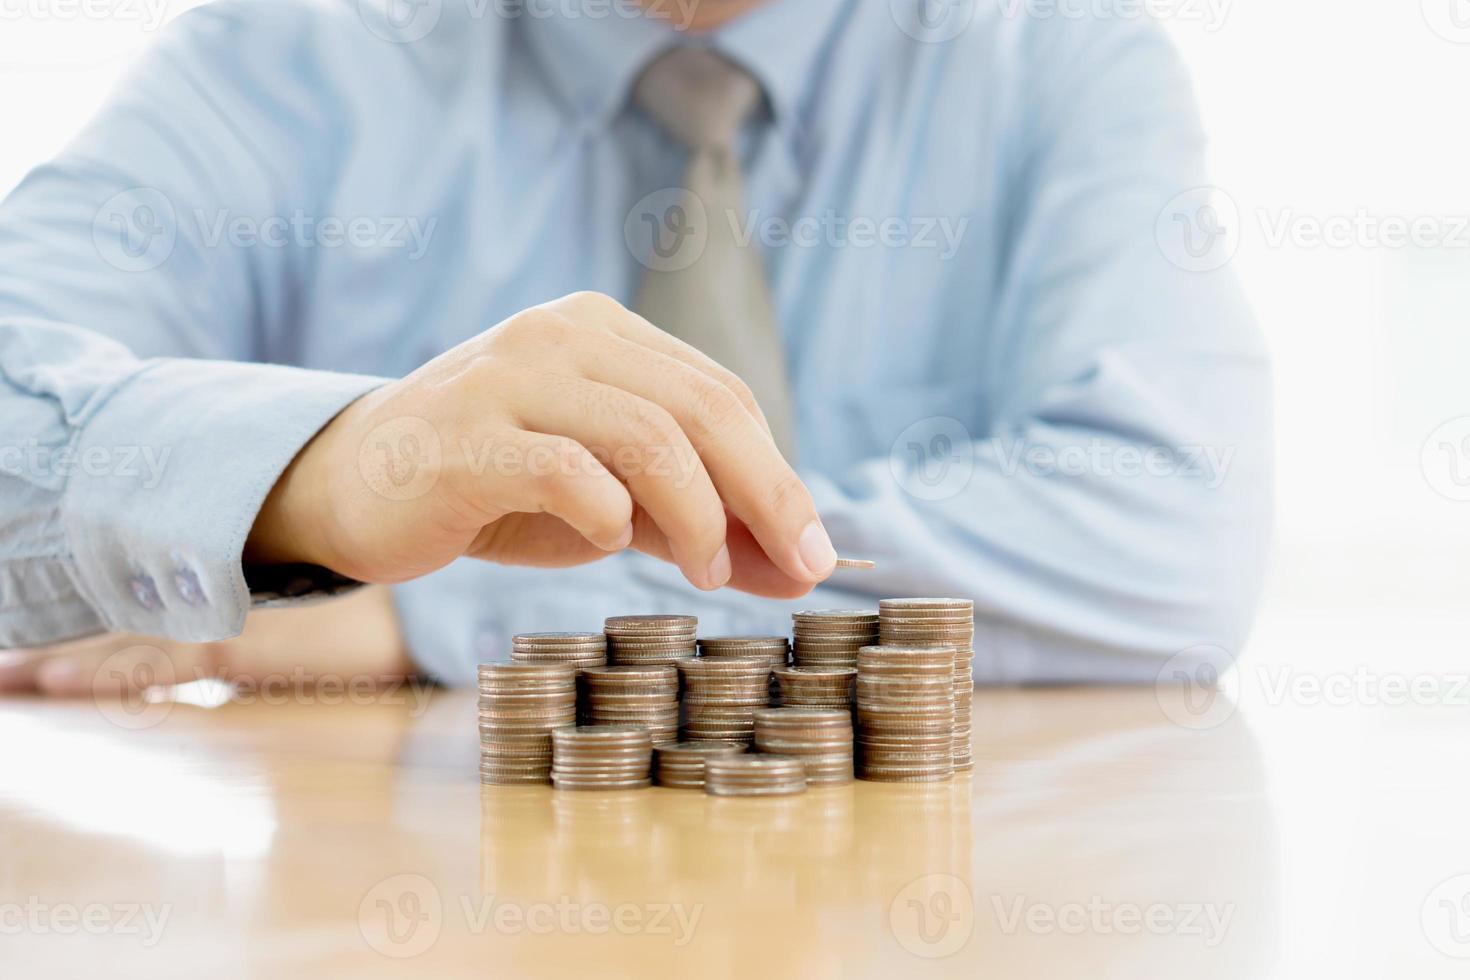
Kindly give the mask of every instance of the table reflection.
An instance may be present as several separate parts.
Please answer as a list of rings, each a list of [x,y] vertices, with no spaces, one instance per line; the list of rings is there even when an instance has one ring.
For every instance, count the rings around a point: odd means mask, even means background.
[[[0,770],[0,886],[47,903],[142,902],[171,908],[167,930],[153,947],[124,934],[27,936],[23,947],[54,973],[135,976],[204,972],[222,956],[306,958],[342,976],[395,976],[408,964],[424,975],[585,976],[590,972],[641,977],[917,976],[1266,977],[1277,957],[1277,839],[1256,741],[1239,715],[1198,731],[1175,723],[1151,690],[980,691],[974,708],[976,771],[946,784],[860,784],[771,799],[728,799],[662,788],[601,794],[478,785],[474,693],[442,692],[427,704],[179,706],[148,730],[121,730],[94,706],[21,703],[0,714],[7,743],[28,748]]]
[[[781,972],[818,976],[849,972],[854,965],[909,971],[956,965],[1032,975],[1138,975],[1138,970],[1187,969],[1196,977],[1260,975],[1275,946],[1273,835],[1256,742],[1240,717],[1200,732],[1172,724],[1151,691],[1049,692],[1043,697],[1013,691],[977,693],[975,716],[977,771],[948,783],[912,785],[863,783],[786,798],[727,799],[664,789],[605,794],[485,787],[480,792],[479,889],[505,902],[601,905],[670,903],[702,910],[692,948],[738,975],[760,974],[780,949]],[[558,958],[579,944],[553,937],[540,951]],[[677,950],[648,942],[654,962],[673,964]]]

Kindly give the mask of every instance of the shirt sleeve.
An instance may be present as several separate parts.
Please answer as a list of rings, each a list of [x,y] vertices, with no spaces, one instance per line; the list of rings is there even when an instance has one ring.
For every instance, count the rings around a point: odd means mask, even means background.
[[[264,330],[290,330],[305,275],[291,249],[217,234],[220,216],[245,216],[256,229],[314,197],[331,173],[332,90],[298,79],[299,45],[311,42],[294,4],[260,4],[245,15],[239,5],[222,4],[191,11],[170,26],[100,114],[58,158],[32,172],[0,207],[0,416],[7,421],[0,442],[0,646],[36,645],[106,630],[130,631],[198,642],[238,633],[252,599],[240,561],[244,542],[265,495],[300,448],[343,407],[384,381],[259,363]]]
[[[1171,47],[1154,26],[1059,19],[1035,21],[1019,45],[1021,111],[1008,178],[1016,204],[1004,252],[1008,269],[994,321],[996,362],[975,369],[997,383],[982,395],[993,407],[988,431],[970,431],[954,419],[929,419],[916,424],[887,457],[866,460],[843,473],[804,473],[840,552],[877,559],[880,568],[860,581],[875,594],[953,594],[977,599],[976,677],[992,681],[1150,681],[1172,656],[1217,664],[1238,653],[1247,636],[1268,550],[1271,475],[1270,374],[1263,344],[1230,264],[1183,249],[1168,237],[1171,208],[1205,226],[1215,216],[1192,212],[1205,193],[1204,141],[1186,74]]]

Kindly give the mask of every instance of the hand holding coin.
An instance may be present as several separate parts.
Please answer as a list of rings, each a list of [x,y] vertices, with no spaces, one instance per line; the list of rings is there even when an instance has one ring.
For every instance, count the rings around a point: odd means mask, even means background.
[[[389,583],[420,577],[462,556],[541,567],[578,565],[629,546],[676,564],[691,583],[706,591],[726,585],[771,597],[797,597],[831,574],[838,560],[807,489],[778,450],[748,388],[733,373],[604,296],[580,292],[522,312],[350,405],[303,449],[271,491],[248,538],[247,562],[311,562],[363,581]]]

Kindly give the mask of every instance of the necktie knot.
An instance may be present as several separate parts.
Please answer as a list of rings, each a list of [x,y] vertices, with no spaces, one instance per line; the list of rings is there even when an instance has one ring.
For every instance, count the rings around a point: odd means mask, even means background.
[[[741,125],[759,103],[761,88],[750,73],[716,52],[704,48],[676,47],[655,58],[644,71],[635,86],[634,97],[637,104],[661,124],[673,138],[691,151],[710,149],[732,151]]]

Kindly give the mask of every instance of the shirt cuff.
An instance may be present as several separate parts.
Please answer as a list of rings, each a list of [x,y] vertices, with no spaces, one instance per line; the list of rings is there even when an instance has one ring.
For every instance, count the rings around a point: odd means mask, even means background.
[[[328,422],[358,397],[388,382],[383,379],[270,365],[163,358],[150,364],[120,388],[89,419],[78,435],[62,505],[62,518],[78,590],[94,608],[107,629],[202,643],[237,635],[252,601],[241,562],[245,541],[268,492],[301,448]]]

